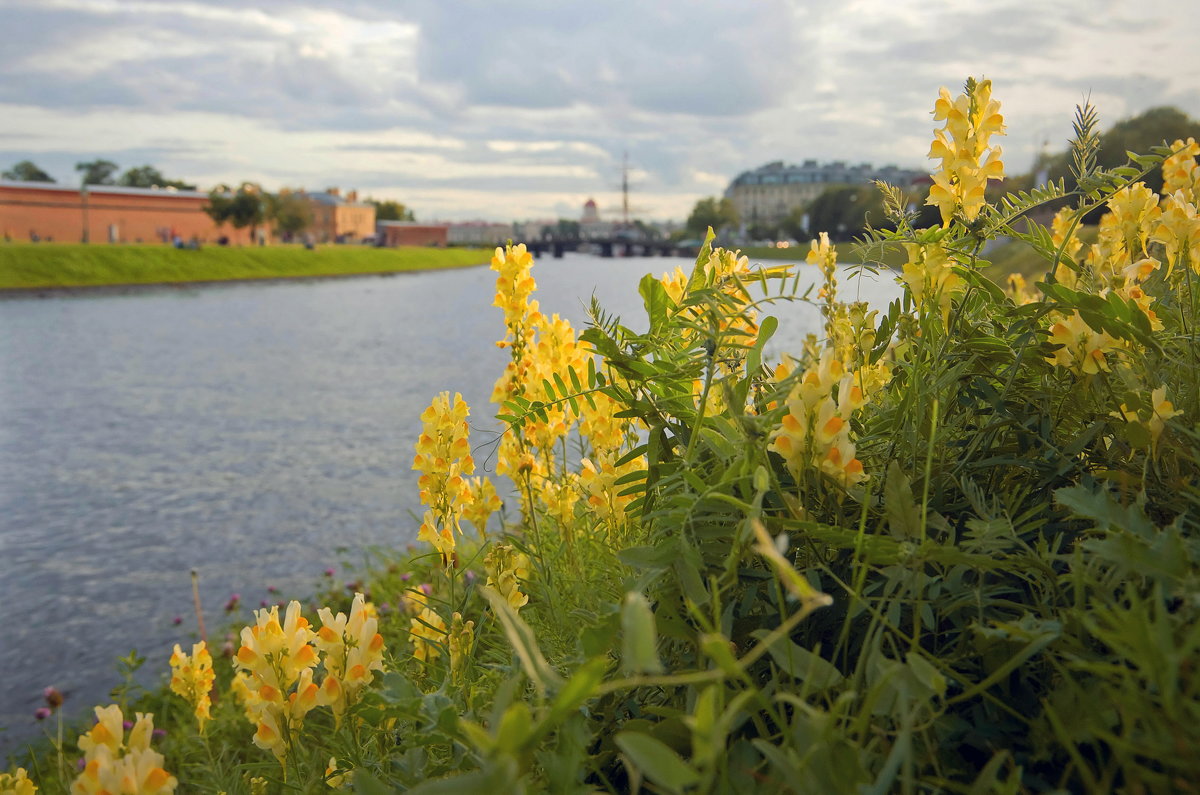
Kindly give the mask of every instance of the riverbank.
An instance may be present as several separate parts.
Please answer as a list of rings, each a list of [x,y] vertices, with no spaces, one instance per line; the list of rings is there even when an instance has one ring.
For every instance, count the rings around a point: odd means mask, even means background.
[[[379,248],[348,246],[321,246],[311,250],[299,246],[237,247],[208,246],[198,250],[177,249],[165,246],[56,244],[11,244],[0,246],[0,290],[24,291],[32,289],[155,285],[378,274],[479,265],[489,260],[491,252],[480,249],[446,249],[421,247]]]

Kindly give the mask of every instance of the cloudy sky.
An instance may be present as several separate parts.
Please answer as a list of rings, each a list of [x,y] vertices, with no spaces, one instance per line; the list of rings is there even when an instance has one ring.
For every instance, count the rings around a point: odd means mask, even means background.
[[[74,163],[103,156],[124,168],[145,163],[202,186],[253,179],[266,187],[357,188],[361,194],[402,200],[422,218],[528,219],[579,215],[582,202],[593,195],[604,210],[618,208],[622,155],[629,153],[636,209],[646,218],[682,218],[700,196],[719,194],[735,174],[771,160],[836,159],[923,168],[933,123],[929,114],[940,85],[957,90],[967,74],[989,76],[1010,126],[1004,145],[1011,171],[1024,171],[1043,142],[1062,148],[1074,105],[1089,94],[1106,124],[1165,103],[1200,117],[1200,49],[1193,46],[1200,10],[1197,0],[653,0],[339,0],[0,0],[0,168],[28,157],[62,182],[75,181]]]

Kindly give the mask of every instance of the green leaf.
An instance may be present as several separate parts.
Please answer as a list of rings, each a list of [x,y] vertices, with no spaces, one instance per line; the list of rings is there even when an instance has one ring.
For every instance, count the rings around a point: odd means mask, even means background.
[[[673,306],[672,302],[661,282],[651,274],[646,274],[639,285],[639,293],[642,297],[649,321],[649,332],[651,336],[659,334],[668,323],[668,314]]]
[[[664,670],[657,651],[657,633],[653,612],[645,596],[638,592],[632,590],[626,596],[621,615],[622,635],[622,671],[627,674],[661,674]]]
[[[517,654],[525,672],[540,692],[544,692],[547,688],[561,684],[561,678],[548,663],[538,645],[533,631],[508,603],[506,599],[493,589],[485,585],[477,588],[489,603],[500,622],[507,638]]]
[[[699,782],[700,778],[699,773],[688,764],[673,750],[664,743],[645,733],[633,731],[621,731],[615,737],[616,744],[634,766],[652,782],[673,793],[682,793],[684,789]]]
[[[817,654],[796,644],[786,637],[779,637],[767,650],[777,666],[791,677],[804,683],[811,692],[821,693],[841,682],[843,677],[838,669],[834,665]],[[771,633],[764,629],[759,629],[750,634],[760,641]]]
[[[608,667],[608,661],[603,657],[597,657],[588,661],[578,668],[558,693],[544,722],[547,728],[553,727],[580,708],[593,694],[601,682]]]
[[[759,325],[758,335],[747,357],[746,373],[748,377],[753,377],[761,367],[761,359],[763,350],[767,342],[772,338],[778,327],[778,318],[770,315],[763,318]]]
[[[920,534],[920,512],[912,493],[909,479],[901,469],[897,461],[889,462],[884,490],[884,505],[892,537],[904,539],[918,538]]]
[[[389,787],[362,767],[354,771],[352,779],[355,795],[389,795],[394,792],[393,788]]]

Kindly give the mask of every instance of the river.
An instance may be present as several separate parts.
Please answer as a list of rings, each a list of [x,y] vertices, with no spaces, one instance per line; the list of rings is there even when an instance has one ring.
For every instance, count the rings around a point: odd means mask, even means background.
[[[490,428],[487,398],[508,354],[492,344],[503,334],[500,311],[492,306],[495,274],[484,267],[378,277],[69,293],[0,299],[0,728],[0,759],[40,732],[33,715],[46,685],[65,691],[67,716],[86,715],[118,682],[115,659],[135,648],[149,659],[140,679],[150,684],[165,676],[172,643],[190,643],[195,633],[189,571],[197,570],[210,631],[225,624],[224,604],[233,592],[241,596],[241,619],[264,599],[303,598],[321,587],[326,567],[342,582],[370,545],[402,546],[415,540],[417,491],[410,460],[421,411],[440,390],[461,391],[480,427]],[[663,258],[609,259],[570,253],[563,260],[543,259],[534,269],[542,312],[561,313],[582,329],[590,294],[635,329],[646,327],[636,282],[645,273],[692,266],[687,260]],[[796,303],[780,306],[781,329],[768,351],[778,352],[820,323],[816,308]],[[891,275],[855,282],[842,275],[843,293],[882,305],[899,293]],[[819,278],[815,267],[801,266],[805,281]]]

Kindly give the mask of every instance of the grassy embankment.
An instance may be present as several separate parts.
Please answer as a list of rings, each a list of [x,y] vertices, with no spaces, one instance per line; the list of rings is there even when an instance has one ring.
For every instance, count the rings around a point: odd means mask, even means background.
[[[484,264],[491,253],[476,249],[447,249],[416,247],[390,249],[344,246],[323,246],[309,251],[299,246],[233,247],[208,246],[198,250],[179,250],[165,246],[53,244],[17,244],[0,246],[0,289],[123,285],[328,276],[396,272]]]
[[[1048,262],[1029,245],[1019,240],[1005,240],[990,249],[981,257],[990,263],[983,272],[996,283],[1002,284],[1009,274],[1018,273],[1031,282],[1040,278],[1046,271]],[[749,247],[741,251],[752,260],[779,260],[796,263],[804,263],[809,250],[806,245],[787,248]],[[835,245],[839,262],[849,263],[863,260],[858,244],[851,242],[842,242]],[[904,253],[895,247],[881,254],[877,251],[869,253],[871,257],[889,267],[900,268],[905,262]],[[1083,226],[1077,235],[1085,245],[1095,242],[1097,237],[1097,228],[1093,226]]]

